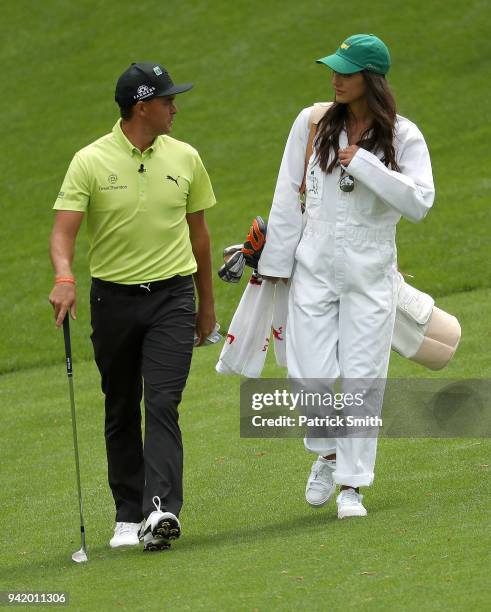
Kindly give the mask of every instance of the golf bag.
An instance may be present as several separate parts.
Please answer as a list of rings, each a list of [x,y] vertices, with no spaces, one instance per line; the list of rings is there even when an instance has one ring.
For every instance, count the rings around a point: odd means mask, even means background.
[[[244,271],[245,264],[257,271],[258,262],[265,243],[266,233],[266,224],[261,216],[256,216],[251,226],[248,234],[244,243],[239,244],[228,247],[223,251],[224,263],[219,270],[218,274],[221,279],[227,282],[235,283],[239,282]]]
[[[453,356],[458,346],[461,335],[460,325],[456,317],[436,307],[433,298],[405,282],[403,275],[398,273],[398,297],[395,322],[392,340],[392,349],[402,356],[433,370],[439,370],[445,367]],[[282,340],[287,329],[286,308],[287,292],[271,292],[257,291],[249,286],[245,290],[229,329],[228,337],[242,338],[245,330],[249,330],[243,342],[236,342],[236,348],[240,347],[240,356],[235,355],[229,344],[224,347],[224,352],[229,352],[227,359],[234,364],[227,373],[243,373],[248,370],[247,361],[254,360],[254,372],[260,371],[262,367],[258,368],[255,355],[259,350],[265,357],[265,325],[268,331],[267,335],[268,343],[273,309],[281,313]],[[223,250],[224,263],[218,273],[223,281],[235,283],[239,282],[247,265],[254,270],[249,285],[262,285],[262,278],[257,272],[257,266],[265,241],[267,226],[262,217],[255,217],[244,244],[236,244]],[[250,333],[251,329],[263,329],[257,338]],[[281,325],[273,325],[273,332]],[[285,365],[281,357],[279,365]]]
[[[461,335],[460,325],[456,317],[436,307],[434,299],[405,282],[403,276],[399,273],[398,298],[395,323],[392,340],[392,348],[401,355],[432,370],[439,370],[445,367],[453,356],[458,346]]]

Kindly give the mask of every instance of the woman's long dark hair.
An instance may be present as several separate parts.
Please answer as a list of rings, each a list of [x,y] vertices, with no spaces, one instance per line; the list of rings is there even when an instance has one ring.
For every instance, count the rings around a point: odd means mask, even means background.
[[[380,150],[383,154],[383,161],[386,166],[396,171],[401,171],[395,159],[394,139],[396,116],[396,107],[394,97],[384,76],[364,69],[362,73],[366,84],[366,97],[369,109],[373,116],[372,130],[367,130],[356,144],[369,151]],[[322,170],[327,173],[331,173],[338,162],[339,136],[348,118],[348,104],[334,102],[319,122],[315,144],[316,158]]]

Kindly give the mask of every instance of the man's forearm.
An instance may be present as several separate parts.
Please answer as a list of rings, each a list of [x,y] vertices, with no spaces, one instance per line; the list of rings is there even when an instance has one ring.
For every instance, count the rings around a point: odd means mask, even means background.
[[[55,274],[58,276],[72,276],[72,265],[75,248],[75,241],[72,237],[55,230],[54,230],[51,236],[50,245],[50,255]]]
[[[74,319],[76,314],[76,299],[75,282],[71,268],[74,255],[76,238],[84,214],[73,211],[58,211],[53,228],[50,240],[50,256],[56,276],[54,286],[49,296],[49,300],[53,307],[57,327],[61,326],[68,310]]]
[[[58,211],[55,220],[50,240],[50,256],[56,276],[72,276],[72,272],[71,268],[74,256],[76,239],[83,217],[83,213],[72,211]]]
[[[194,278],[199,300],[196,316],[196,334],[199,339],[196,346],[200,346],[204,343],[207,336],[212,333],[216,325],[216,318],[214,304],[212,279],[211,250],[210,238],[203,211],[187,214],[187,220],[189,227],[189,234],[193,252],[197,265],[197,269]]]
[[[192,241],[192,248],[197,264],[197,270],[194,277],[196,287],[200,304],[205,305],[214,305],[212,276],[211,253],[211,249],[210,238],[208,232],[203,232]]]

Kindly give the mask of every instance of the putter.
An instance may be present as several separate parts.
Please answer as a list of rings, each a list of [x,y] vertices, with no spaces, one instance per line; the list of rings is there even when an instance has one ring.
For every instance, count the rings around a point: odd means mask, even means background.
[[[77,482],[80,519],[81,541],[81,549],[72,554],[72,560],[78,563],[82,563],[88,561],[85,537],[85,529],[83,515],[83,506],[81,488],[79,457],[77,433],[74,395],[72,362],[69,319],[69,313],[67,312],[63,322],[63,326],[67,373],[71,408],[71,414],[73,437]]]

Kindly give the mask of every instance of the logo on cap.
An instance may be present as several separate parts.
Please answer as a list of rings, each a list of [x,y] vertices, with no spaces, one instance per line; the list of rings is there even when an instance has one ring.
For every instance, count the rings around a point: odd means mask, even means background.
[[[162,75],[163,73],[160,67],[159,66],[155,66],[153,69],[154,73],[158,76]]]
[[[144,85],[140,85],[137,90],[137,92],[135,96],[134,97],[133,95],[134,99],[141,100],[152,95],[156,88],[152,86]]]
[[[351,46],[348,43],[344,42],[341,45],[341,49],[347,49]]]

